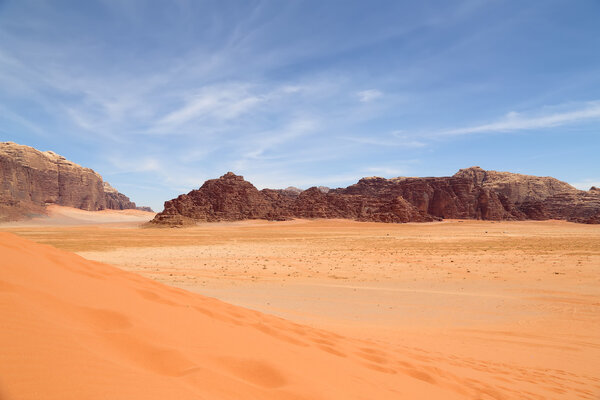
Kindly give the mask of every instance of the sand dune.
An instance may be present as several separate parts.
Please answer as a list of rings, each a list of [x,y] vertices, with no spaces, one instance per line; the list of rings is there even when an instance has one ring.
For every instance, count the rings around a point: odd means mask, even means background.
[[[346,399],[457,398],[465,389],[451,379],[441,382],[428,371],[415,368],[408,363],[399,361],[401,354],[371,342],[353,339],[300,325],[160,284],[151,280],[44,245],[36,244],[8,233],[0,233],[1,272],[0,293],[0,313],[2,324],[0,332],[0,394],[2,399],[289,399]]]
[[[125,226],[132,227],[137,226],[152,219],[155,215],[155,213],[133,209],[119,210],[85,211],[77,208],[54,205],[49,205],[46,209],[47,215],[40,215],[26,220],[3,223],[1,227],[22,227],[45,226],[76,226],[108,224],[115,226]]]
[[[89,259],[117,265],[121,270],[6,234],[0,234],[0,343],[11,343],[0,350],[0,399],[121,398],[399,399],[598,399],[600,394],[600,290],[598,278],[600,232],[597,227],[563,222],[517,222],[447,221],[443,223],[398,225],[316,220],[281,222],[252,221],[203,225],[188,229],[133,229],[108,224],[77,226],[5,228],[23,237],[80,254]],[[211,295],[238,307],[202,296]]]

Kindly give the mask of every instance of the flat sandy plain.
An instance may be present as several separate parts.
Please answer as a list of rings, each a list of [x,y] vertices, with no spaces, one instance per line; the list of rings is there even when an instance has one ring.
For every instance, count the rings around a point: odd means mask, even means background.
[[[253,221],[208,224],[182,229],[139,228],[134,221],[98,225],[6,227],[0,229],[147,277],[164,284],[213,297],[235,305],[276,316],[333,335],[323,339],[320,348],[350,366],[356,358],[374,371],[408,390],[409,399],[424,393],[440,398],[493,399],[600,399],[600,226],[567,223],[562,221],[522,222],[447,221],[427,224],[378,224],[338,220],[294,221],[280,222]],[[415,381],[439,392],[411,392],[406,379]],[[322,398],[344,398],[334,390]],[[369,342],[369,346],[356,346],[352,340]],[[365,395],[355,391],[357,399]]]

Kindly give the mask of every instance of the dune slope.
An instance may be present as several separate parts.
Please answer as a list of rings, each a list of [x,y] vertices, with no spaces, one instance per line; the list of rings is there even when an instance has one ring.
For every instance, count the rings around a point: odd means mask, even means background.
[[[426,372],[391,362],[394,356],[383,345],[344,337],[224,303],[220,301],[166,286],[146,278],[48,246],[37,244],[8,233],[0,233],[0,389],[0,399],[16,399],[315,399],[457,398],[466,394],[454,380],[438,381]]]

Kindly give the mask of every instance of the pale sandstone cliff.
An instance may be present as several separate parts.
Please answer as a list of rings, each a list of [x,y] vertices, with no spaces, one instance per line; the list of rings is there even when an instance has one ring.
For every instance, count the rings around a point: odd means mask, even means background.
[[[579,191],[567,183],[552,177],[543,177],[506,172],[489,170],[485,170],[477,166],[459,170],[453,177],[458,177],[471,179],[475,185],[490,189],[503,194],[513,203],[522,203],[528,201],[540,201],[557,194],[562,193],[575,193]]]
[[[56,204],[91,211],[106,209],[127,209],[136,208],[135,203],[131,202],[128,197],[120,193],[103,180],[101,176],[92,170],[78,165],[51,151],[41,152],[31,147],[3,141],[0,145],[0,220],[7,220],[16,219],[30,215],[43,213],[46,204]]]

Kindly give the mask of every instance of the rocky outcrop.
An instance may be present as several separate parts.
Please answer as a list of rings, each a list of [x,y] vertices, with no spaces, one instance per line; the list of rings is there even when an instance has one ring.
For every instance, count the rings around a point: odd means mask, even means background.
[[[549,197],[542,201],[534,202],[525,202],[519,206],[528,218],[541,220],[548,219],[562,219],[573,222],[592,224],[596,224],[600,223],[600,191],[591,189],[590,191],[563,192]]]
[[[82,167],[51,151],[41,152],[31,147],[20,145],[10,142],[2,142],[0,146],[0,220],[9,220],[18,219],[33,214],[43,213],[47,204],[55,204],[93,211],[105,209],[125,209],[136,208],[135,203],[131,202],[128,197],[120,193],[103,180],[101,176],[89,168]]]
[[[267,189],[259,190],[241,177],[230,172],[217,179],[207,181],[199,189],[166,202],[164,211],[156,215],[152,223],[161,225],[178,226],[199,222],[228,221],[248,219],[286,220],[292,218],[346,218],[362,221],[391,222],[423,222],[444,219],[520,220],[529,219],[563,219],[575,222],[596,223],[600,220],[600,190],[593,188],[588,192],[580,191],[553,178],[540,177],[538,182],[534,177],[524,175],[486,171],[478,167],[463,170],[451,177],[406,178],[402,177],[388,179],[377,177],[363,178],[357,183],[346,188],[333,189],[314,187],[303,191],[295,188],[280,190]]]
[[[573,222],[588,223],[599,223],[600,215],[600,192],[597,188],[593,187],[587,192],[575,188],[567,183],[551,177],[541,177],[505,172],[483,170],[479,166],[459,170],[454,176],[470,179],[477,185],[494,191],[505,196],[514,204],[516,209],[524,215],[526,219],[540,220],[553,219],[561,219]]]
[[[106,202],[105,207],[107,209],[113,209],[117,210],[128,209],[137,209],[135,202],[131,202],[129,198],[115,189],[107,182],[103,182],[103,188]]]
[[[421,211],[439,218],[466,219],[505,220],[523,219],[524,217],[505,196],[492,190],[486,189],[477,185],[471,179],[455,177],[425,178],[401,178],[387,179],[376,177],[362,179],[356,184],[344,189],[336,189],[337,192],[349,194],[364,195],[386,199],[401,197]]]
[[[333,191],[324,192],[320,187],[313,187],[302,192],[293,204],[289,216],[296,218],[347,218],[362,221],[385,222],[429,222],[438,219],[419,210],[400,196],[385,198],[374,196],[355,194],[349,194]]]
[[[206,181],[201,188],[179,196],[175,199],[165,202],[164,210],[156,216],[152,222],[169,225],[178,225],[190,223],[196,221],[204,221],[208,222],[250,219],[277,219],[271,215],[275,199],[284,201],[288,196],[280,192],[273,191],[271,200],[243,178],[230,172],[220,178]]]
[[[453,177],[466,178],[472,180],[475,185],[500,193],[507,197],[511,202],[517,204],[525,202],[530,202],[541,201],[547,198],[560,193],[575,193],[579,191],[567,183],[552,177],[541,177],[514,173],[489,170],[484,170],[477,166],[459,170]]]
[[[345,194],[332,191],[325,193],[322,189],[315,187],[302,191],[265,189],[260,191],[240,176],[229,172],[220,178],[207,181],[198,189],[166,202],[163,212],[157,214],[152,223],[161,225],[176,226],[193,224],[199,221],[208,222],[250,219],[283,220],[295,218],[347,218],[363,221],[391,222],[432,221],[437,218],[420,211],[402,198],[382,199],[372,196]]]

